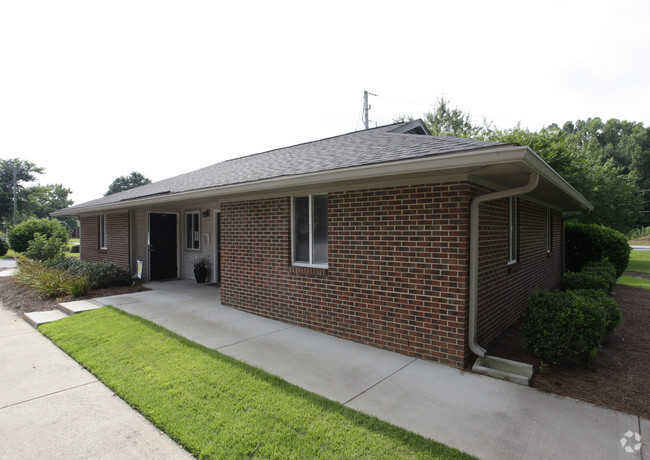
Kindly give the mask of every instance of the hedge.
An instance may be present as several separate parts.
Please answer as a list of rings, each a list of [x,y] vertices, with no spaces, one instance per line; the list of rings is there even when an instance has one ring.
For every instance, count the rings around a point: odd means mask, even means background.
[[[631,249],[625,236],[619,232],[610,228],[593,224],[582,224],[567,222],[565,229],[565,259],[567,271],[578,272],[586,264],[590,262],[597,262],[606,259],[614,265],[616,272],[616,278],[620,277],[628,265]]]
[[[537,291],[531,296],[529,304],[524,314],[524,324],[522,330],[524,335],[525,347],[543,359],[556,364],[571,365],[585,365],[593,361],[611,322],[607,313],[600,300],[594,301],[591,294],[585,295],[575,291]]]
[[[119,286],[127,286],[132,284],[132,278],[129,270],[113,262],[99,262],[83,261],[73,257],[66,257],[46,262],[48,267],[66,271],[73,274],[87,277],[94,289]]]
[[[41,218],[43,219],[30,218],[10,230],[8,234],[8,238],[11,249],[19,253],[24,253],[28,249],[30,240],[31,242],[37,233],[48,239],[54,236],[65,243],[69,240],[67,228],[56,219]]]

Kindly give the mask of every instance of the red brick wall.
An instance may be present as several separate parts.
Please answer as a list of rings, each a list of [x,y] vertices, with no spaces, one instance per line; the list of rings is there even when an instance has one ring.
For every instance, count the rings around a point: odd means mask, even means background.
[[[99,249],[99,217],[96,215],[83,217],[80,219],[81,225],[81,238],[80,242],[81,250],[81,259],[91,261],[107,261],[114,262],[125,267],[130,268],[130,221],[128,212],[113,214],[107,214],[107,249]]]
[[[329,268],[325,270],[292,267],[290,243],[290,197],[222,203],[222,300],[225,304],[258,314],[393,351],[462,367],[465,361],[468,250],[469,186],[463,182],[437,185],[396,187],[329,194]]]
[[[538,288],[551,289],[556,287],[561,277],[561,212],[556,210],[552,212],[553,243],[551,254],[547,253],[547,208],[518,198],[518,263],[508,267],[508,199],[482,203],[480,217],[479,283],[477,342],[484,347],[501,331],[517,319],[526,307],[530,294]]]

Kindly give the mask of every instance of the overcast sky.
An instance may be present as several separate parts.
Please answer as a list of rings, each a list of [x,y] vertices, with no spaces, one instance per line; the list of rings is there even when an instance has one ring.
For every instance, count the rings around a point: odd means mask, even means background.
[[[442,96],[472,115],[477,124],[485,118],[503,129],[517,124],[536,130],[547,124],[598,116],[650,123],[650,2],[646,0],[572,1],[367,1],[288,2],[202,1],[34,1],[0,0],[0,158],[23,158],[45,168],[41,184],[60,183],[72,190],[75,204],[101,197],[115,178],[135,170],[156,181],[230,158],[362,129],[361,112],[364,89],[379,95],[371,98],[371,125],[390,123],[399,113],[419,117]]]

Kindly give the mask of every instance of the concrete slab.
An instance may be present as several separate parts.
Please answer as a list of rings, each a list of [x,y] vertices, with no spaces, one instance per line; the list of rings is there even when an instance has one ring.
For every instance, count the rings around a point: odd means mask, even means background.
[[[0,277],[9,276],[13,276],[14,274],[17,269],[15,268],[9,268],[0,271]]]
[[[58,304],[58,308],[67,315],[71,315],[79,313],[85,311],[101,308],[103,305],[100,304],[91,300],[81,300],[77,301],[63,302]]]
[[[192,457],[104,386],[93,376],[13,312],[0,308],[0,389],[0,458],[96,459],[140,459],[145,458],[188,459]]]
[[[650,420],[644,419],[640,419],[640,424],[639,422],[641,439],[642,440],[641,455],[642,460],[650,460]]]
[[[219,349],[220,352],[265,370],[284,379],[293,384],[341,403],[345,403],[392,374],[414,360],[408,357],[301,328],[293,327]]]
[[[623,433],[638,426],[637,417],[566,398],[562,398],[526,387],[479,375],[465,373],[439,364],[417,360],[394,375],[375,386],[351,402],[349,406],[462,450],[483,459],[524,458],[549,459],[554,458],[627,459],[632,458],[621,448],[620,439]]]
[[[116,303],[111,297],[102,299],[103,304],[110,305],[132,314],[151,320],[173,314],[203,309],[207,306],[206,302],[183,296],[176,296],[172,294],[157,292],[149,293],[146,298],[142,297],[136,302],[121,302],[119,298]],[[214,308],[220,307],[216,302]]]
[[[231,308],[220,306],[207,306],[202,308],[192,308],[171,314],[158,316],[151,319],[155,323],[206,347],[214,349],[220,349],[224,347],[249,340],[288,328],[293,327],[284,323],[264,318]]]
[[[0,408],[23,401],[64,390],[64,389],[89,383],[95,380],[94,377],[34,329],[24,324],[32,332],[0,338],[0,366],[4,370],[0,374]]]
[[[50,310],[52,311],[28,312],[23,315],[24,319],[31,325],[36,328],[42,324],[48,323],[54,321],[64,318],[68,316],[67,314],[59,310]]]
[[[0,407],[0,442],[3,458],[94,459],[192,459],[190,455],[99,382],[93,379],[90,383],[63,391],[44,395],[40,397],[7,407]]]
[[[27,324],[23,318],[12,312],[0,307],[0,338],[29,333],[33,333],[34,329]]]

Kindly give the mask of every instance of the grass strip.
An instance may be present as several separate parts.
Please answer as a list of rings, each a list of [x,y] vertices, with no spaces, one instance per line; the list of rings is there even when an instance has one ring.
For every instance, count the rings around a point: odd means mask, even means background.
[[[631,253],[630,260],[626,271],[646,274],[650,274],[650,251],[633,250]]]
[[[629,276],[622,276],[617,280],[617,284],[620,284],[629,286],[642,288],[650,290],[650,280]]]
[[[40,326],[40,330],[56,344],[101,380],[118,395],[191,453],[200,459],[217,458],[348,458],[425,458],[464,459],[473,457],[434,441],[353,410],[290,384],[263,371],[196,344],[148,321],[110,307],[104,307]]]

